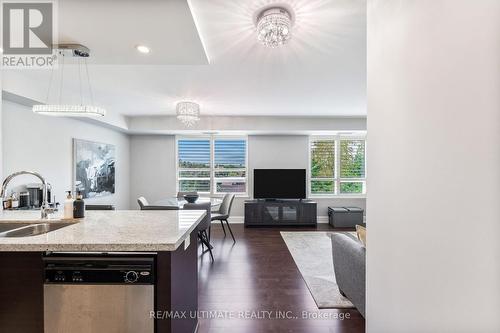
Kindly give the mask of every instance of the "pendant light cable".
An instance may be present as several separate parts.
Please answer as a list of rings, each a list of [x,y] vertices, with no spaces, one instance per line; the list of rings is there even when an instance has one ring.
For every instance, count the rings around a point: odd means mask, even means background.
[[[91,101],[91,104],[94,104],[94,97],[92,88],[90,83],[90,79],[88,67],[87,60],[88,59],[84,58],[85,67],[86,71],[87,79],[89,90],[90,97]]]
[[[50,93],[53,81],[54,71],[54,66],[52,66],[50,73],[48,89],[47,91],[45,103],[48,104],[49,104]]]
[[[58,101],[61,106],[62,96],[63,87],[64,75],[64,54],[61,53],[61,77],[59,91],[59,96]]]
[[[78,79],[79,83],[80,99],[80,104],[82,105],[84,104],[83,95],[82,83],[81,70],[82,63],[80,58],[78,58]]]

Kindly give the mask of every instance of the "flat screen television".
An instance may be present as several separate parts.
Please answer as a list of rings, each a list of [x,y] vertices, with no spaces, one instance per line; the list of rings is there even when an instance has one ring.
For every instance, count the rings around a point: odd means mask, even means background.
[[[259,199],[306,199],[306,169],[254,169],[254,198]]]

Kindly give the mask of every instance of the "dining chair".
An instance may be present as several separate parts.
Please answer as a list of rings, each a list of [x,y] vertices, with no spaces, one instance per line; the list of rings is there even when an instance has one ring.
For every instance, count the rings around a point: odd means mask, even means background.
[[[212,251],[213,246],[211,244],[207,232],[210,226],[211,222],[211,203],[187,203],[183,205],[183,209],[188,210],[205,210],[206,214],[205,218],[199,224],[197,228],[198,230],[198,238],[202,245],[202,250],[204,245],[206,246],[210,254],[212,262],[214,262],[214,259]]]
[[[139,203],[140,210],[177,210],[180,208],[177,206],[165,206],[153,205],[149,205],[148,201],[143,197],[142,196],[137,199],[138,205]]]
[[[225,232],[224,222],[226,222],[227,227],[232,237],[234,244],[235,242],[235,238],[232,231],[229,223],[228,222],[228,218],[229,218],[232,206],[235,196],[236,195],[228,193],[224,195],[222,203],[221,203],[219,211],[216,212],[212,214],[211,221],[214,221],[219,220],[223,229],[224,234],[226,237],[226,230]]]
[[[177,192],[177,198],[184,198],[185,195],[198,195],[198,192],[194,191],[189,192],[189,191],[187,192]]]
[[[142,196],[138,198],[137,201],[141,210],[143,210],[144,207],[149,205],[148,202],[145,197]]]

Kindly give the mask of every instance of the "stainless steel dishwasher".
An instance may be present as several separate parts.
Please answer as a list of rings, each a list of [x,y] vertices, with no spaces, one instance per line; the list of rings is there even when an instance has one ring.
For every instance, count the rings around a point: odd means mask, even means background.
[[[125,253],[121,254],[53,253],[44,256],[45,281],[44,286],[44,333],[99,333],[103,332],[112,333],[145,333],[155,332],[154,319],[150,316],[150,312],[154,311],[155,255],[133,254]]]

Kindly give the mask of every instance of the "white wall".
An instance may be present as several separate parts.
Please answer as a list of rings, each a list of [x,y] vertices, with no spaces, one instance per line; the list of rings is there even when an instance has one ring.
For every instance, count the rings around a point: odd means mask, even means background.
[[[3,176],[3,130],[2,121],[3,115],[2,117],[3,112],[2,111],[3,107],[2,98],[3,93],[2,88],[2,81],[3,83],[2,76],[2,70],[0,70],[0,178],[3,182],[4,177]],[[2,199],[0,197],[0,201],[1,207],[0,205],[0,210],[3,209]]]
[[[116,167],[116,186],[114,195],[93,200],[87,199],[87,203],[111,203],[116,205],[117,209],[129,209],[129,182],[130,140],[128,136],[119,132],[70,118],[50,117],[34,114],[29,107],[3,100],[3,119],[2,134],[4,146],[2,160],[4,175],[21,170],[32,170],[40,172],[52,185],[56,200],[63,203],[66,190],[71,190],[73,182],[73,138],[107,143],[116,145],[117,162]],[[14,184],[37,182],[36,178],[22,176]]]
[[[151,136],[133,135],[131,139],[131,195],[130,200],[132,208],[138,208],[136,201],[139,196],[144,196],[151,202],[174,195],[176,187],[175,178],[175,136],[161,135]],[[276,135],[250,135],[248,138],[249,198],[236,198],[232,213],[233,221],[242,222],[244,214],[244,200],[253,197],[253,181],[252,177],[254,168],[301,168],[308,169],[308,150],[309,138],[305,135],[290,136]],[[318,215],[323,217],[322,221],[326,219],[327,213],[327,207],[332,205],[365,207],[366,199],[354,198],[343,199],[339,198],[318,198]]]
[[[133,209],[138,209],[137,198],[143,196],[152,203],[158,200],[174,196],[176,195],[176,180],[175,141],[175,136],[131,136],[131,159],[130,170],[131,174],[130,181],[130,207]]]
[[[369,221],[367,261],[367,332],[500,332],[500,327],[500,204],[500,2],[492,0],[474,1],[462,0],[407,1],[391,0],[370,0],[368,12],[368,161],[368,217]]]
[[[128,127],[131,132],[135,134],[193,134],[209,131],[218,131],[254,134],[288,134],[309,133],[313,131],[317,132],[340,131],[344,130],[353,131],[366,131],[366,117],[337,117],[333,121],[331,117],[264,116],[215,116],[201,117],[199,122],[187,129],[175,116],[140,116],[140,117],[128,117]]]

